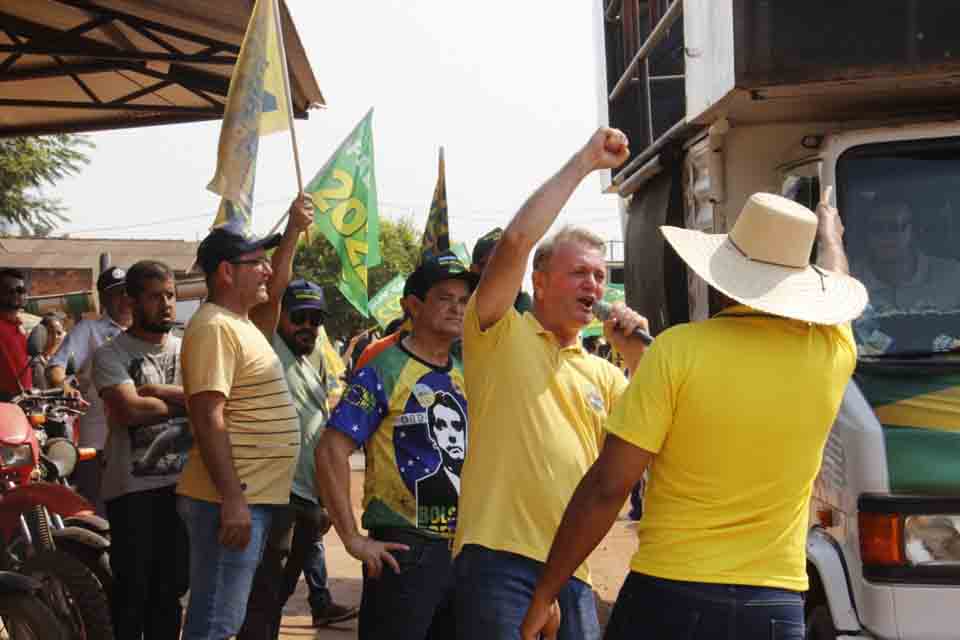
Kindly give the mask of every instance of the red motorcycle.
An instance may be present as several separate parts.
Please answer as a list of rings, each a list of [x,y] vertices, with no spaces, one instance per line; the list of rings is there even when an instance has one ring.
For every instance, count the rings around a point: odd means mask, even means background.
[[[42,391],[26,389],[10,403],[0,404],[0,569],[14,570],[38,580],[43,586],[40,592],[44,602],[76,638],[112,640],[113,634],[106,591],[110,586],[108,553],[109,541],[101,534],[77,523],[97,522],[91,505],[65,482],[78,460],[96,452],[79,450],[74,442],[73,423],[82,412],[76,399],[70,398],[60,389]]]

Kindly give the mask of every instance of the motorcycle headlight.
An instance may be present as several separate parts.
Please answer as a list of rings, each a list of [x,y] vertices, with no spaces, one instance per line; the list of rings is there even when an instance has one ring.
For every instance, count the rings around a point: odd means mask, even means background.
[[[908,563],[914,566],[960,565],[960,515],[912,515],[905,518],[904,527],[904,544]]]
[[[33,464],[33,454],[31,444],[21,444],[23,445],[13,446],[0,445],[0,463],[5,467],[14,467]]]

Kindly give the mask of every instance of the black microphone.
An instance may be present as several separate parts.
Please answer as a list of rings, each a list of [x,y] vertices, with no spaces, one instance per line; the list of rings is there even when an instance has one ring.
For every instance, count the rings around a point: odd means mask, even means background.
[[[608,302],[601,300],[596,300],[592,306],[592,311],[595,317],[604,323],[610,316],[612,307]],[[651,345],[654,339],[650,334],[638,327],[634,331],[632,335],[642,340],[646,346]]]

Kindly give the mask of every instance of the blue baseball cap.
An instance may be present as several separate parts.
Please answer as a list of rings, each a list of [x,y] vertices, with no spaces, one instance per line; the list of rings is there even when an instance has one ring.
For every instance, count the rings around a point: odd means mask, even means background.
[[[280,244],[281,234],[276,234],[258,239],[254,236],[247,236],[233,229],[224,226],[213,229],[200,244],[197,250],[197,263],[206,274],[214,273],[221,262],[232,260],[244,254],[260,249],[271,249]]]
[[[302,279],[297,279],[290,282],[284,293],[282,301],[282,308],[287,311],[291,312],[306,309],[314,309],[323,312],[327,312],[327,307],[322,287],[312,282]]]

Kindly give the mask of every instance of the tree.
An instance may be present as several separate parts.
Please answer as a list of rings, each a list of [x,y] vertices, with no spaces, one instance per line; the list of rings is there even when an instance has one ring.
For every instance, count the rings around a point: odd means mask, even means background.
[[[366,328],[377,326],[373,318],[364,318],[344,297],[336,287],[340,272],[340,262],[332,246],[320,233],[311,232],[311,244],[299,248],[294,261],[294,272],[296,276],[308,279],[324,287],[328,308],[328,315],[325,325],[328,335],[333,339],[340,337],[346,340]],[[368,271],[368,293],[371,297],[398,274],[410,274],[415,267],[419,258],[421,240],[420,233],[415,230],[411,220],[405,217],[396,221],[380,218],[380,233],[381,264]]]
[[[83,165],[89,162],[86,150],[95,146],[87,137],[69,134],[60,134],[49,136],[0,139],[0,220],[18,226],[22,234],[47,235],[61,223],[69,220],[59,199],[42,195],[41,190],[44,186],[51,186],[64,177],[77,174]]]

